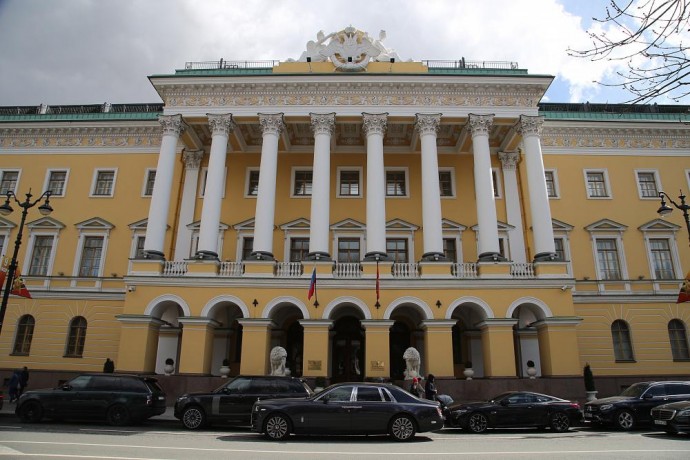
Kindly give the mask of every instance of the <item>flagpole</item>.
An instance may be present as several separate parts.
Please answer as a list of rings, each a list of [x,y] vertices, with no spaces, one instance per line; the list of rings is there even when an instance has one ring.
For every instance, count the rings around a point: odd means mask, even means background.
[[[313,304],[315,308],[318,308],[319,304],[318,299],[318,289],[315,281],[314,286],[314,295],[315,299],[314,304]],[[315,274],[316,268],[316,262],[314,262],[314,266],[313,268]]]

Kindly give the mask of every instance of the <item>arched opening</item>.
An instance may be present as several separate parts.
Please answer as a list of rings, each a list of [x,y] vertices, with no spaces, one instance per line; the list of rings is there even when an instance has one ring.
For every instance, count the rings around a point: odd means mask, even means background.
[[[153,310],[151,315],[163,322],[158,332],[155,372],[160,375],[165,373],[164,367],[167,359],[172,359],[174,362],[174,371],[178,369],[180,348],[182,336],[182,326],[179,322],[179,318],[184,314],[182,309],[175,301],[166,300],[157,305]]]
[[[394,380],[401,380],[405,378],[406,363],[403,356],[405,351],[410,347],[414,348],[419,352],[421,359],[419,373],[423,376],[425,372],[424,351],[424,332],[419,326],[425,318],[419,308],[413,304],[403,304],[395,308],[390,317],[394,322],[389,334],[390,372],[390,378]]]
[[[513,327],[513,331],[516,369],[518,377],[527,377],[528,362],[532,362],[536,371],[536,377],[541,376],[540,351],[538,333],[534,323],[545,318],[544,312],[537,306],[530,304],[522,304],[513,311],[512,318],[519,320]]]
[[[350,381],[360,381],[364,380],[363,369],[364,357],[365,335],[359,318],[352,316],[342,316],[334,322],[333,326],[331,383]]]
[[[411,330],[407,323],[403,321],[395,321],[390,330],[389,337],[390,343],[389,347],[390,353],[390,378],[394,380],[400,380],[404,379],[404,372],[406,369],[406,364],[403,358],[405,350],[411,346],[410,344]]]
[[[456,323],[452,328],[454,375],[459,378],[464,378],[463,373],[466,368],[470,367],[473,369],[475,378],[484,376],[484,359],[481,332],[477,326],[482,321],[486,319],[486,314],[482,308],[474,304],[466,303],[455,308],[451,317]]]
[[[213,306],[208,316],[219,323],[214,332],[213,347],[213,352],[211,358],[211,375],[220,375],[220,368],[223,364],[224,360],[228,359],[231,376],[238,375],[240,370],[241,362],[242,340],[242,327],[237,320],[243,318],[242,310],[236,305],[230,302],[221,302]]]
[[[299,321],[304,318],[301,310],[295,305],[288,303],[284,303],[273,308],[271,312],[271,318],[275,325],[274,329],[271,332],[271,348],[278,346],[282,347],[287,351],[286,364],[286,369],[290,369],[290,374],[294,376],[301,376],[303,371],[303,350],[304,336],[303,327]]]

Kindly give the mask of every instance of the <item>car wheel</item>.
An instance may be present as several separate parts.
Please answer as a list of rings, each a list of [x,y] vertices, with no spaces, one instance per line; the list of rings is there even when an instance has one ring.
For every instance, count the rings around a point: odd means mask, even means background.
[[[19,413],[19,417],[22,422],[36,423],[41,421],[43,417],[43,409],[41,404],[37,401],[28,401],[21,406]]]
[[[283,414],[273,414],[268,417],[265,423],[265,427],[264,431],[267,438],[278,441],[286,439],[290,433],[290,425],[288,420]]]
[[[130,424],[130,415],[129,411],[126,406],[121,404],[117,404],[112,406],[108,409],[106,417],[109,424],[113,426],[124,426]]]
[[[185,428],[192,430],[198,429],[202,427],[206,424],[206,417],[204,411],[198,406],[190,406],[185,408],[182,414],[182,422]]]
[[[635,425],[635,420],[634,416],[630,411],[626,410],[621,410],[623,411],[618,412],[616,416],[615,421],[616,425],[619,429],[627,431],[633,429]]]
[[[565,413],[561,412],[557,412],[551,415],[550,424],[551,429],[556,432],[562,433],[568,431],[570,427],[570,422],[569,417]]]
[[[481,433],[485,432],[488,427],[488,421],[485,415],[481,413],[473,413],[469,418],[468,422],[468,426],[469,430],[475,433]]]
[[[389,435],[396,441],[407,441],[415,437],[416,430],[414,421],[410,417],[403,415],[395,417],[390,424]]]

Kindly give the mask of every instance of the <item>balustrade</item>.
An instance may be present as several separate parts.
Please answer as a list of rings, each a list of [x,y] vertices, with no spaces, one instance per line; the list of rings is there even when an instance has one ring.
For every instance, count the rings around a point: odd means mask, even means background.
[[[303,273],[303,266],[301,262],[276,262],[275,277],[294,278],[300,277]]]
[[[244,263],[240,261],[238,262],[230,261],[220,262],[219,276],[232,277],[241,277],[244,272]]]
[[[362,272],[361,263],[337,263],[334,268],[333,275],[337,278],[361,278]]]

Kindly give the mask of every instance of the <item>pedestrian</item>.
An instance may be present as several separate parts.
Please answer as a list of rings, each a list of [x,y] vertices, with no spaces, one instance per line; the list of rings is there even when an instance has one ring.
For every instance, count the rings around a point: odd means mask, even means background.
[[[415,396],[420,398],[424,397],[424,390],[419,383],[419,379],[417,377],[413,377],[411,385],[409,391],[411,393]]]
[[[29,377],[29,373],[28,369],[25,365],[20,373],[19,377],[20,381],[19,382],[18,395],[20,396],[25,390],[28,386]]]
[[[435,376],[432,374],[428,374],[427,380],[425,386],[425,398],[431,400],[436,400],[438,392],[435,385]]]
[[[18,399],[19,395],[20,378],[21,370],[15,370],[12,375],[10,379],[9,386],[9,393],[10,403],[14,402]]]
[[[114,371],[114,362],[108,358],[107,358],[105,363],[104,364],[103,369],[103,373],[113,373]]]

